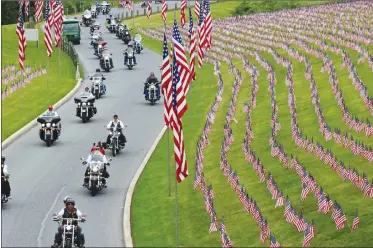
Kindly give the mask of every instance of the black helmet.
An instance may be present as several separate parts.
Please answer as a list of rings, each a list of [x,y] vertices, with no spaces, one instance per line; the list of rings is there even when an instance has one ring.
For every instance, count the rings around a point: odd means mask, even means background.
[[[5,161],[5,156],[2,155],[1,158],[1,162],[4,163]]]
[[[67,198],[64,202],[65,204],[72,203],[74,206],[75,204],[75,200],[71,197],[67,197]]]
[[[98,68],[97,67],[96,72],[100,72],[100,69]]]
[[[118,118],[118,115],[116,114],[112,117],[114,118]]]

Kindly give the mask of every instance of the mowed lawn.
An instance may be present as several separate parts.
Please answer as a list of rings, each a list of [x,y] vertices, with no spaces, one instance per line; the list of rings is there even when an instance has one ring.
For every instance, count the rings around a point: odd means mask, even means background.
[[[277,79],[276,92],[281,129],[277,135],[277,141],[284,146],[286,152],[298,157],[300,161],[329,195],[341,205],[347,217],[346,227],[338,232],[330,216],[318,213],[317,202],[311,192],[305,201],[300,201],[301,187],[300,179],[293,170],[285,170],[276,158],[272,158],[269,142],[271,131],[271,105],[268,87],[267,73],[253,57],[246,57],[259,70],[257,104],[252,116],[254,138],[250,147],[260,159],[265,169],[272,174],[279,187],[291,200],[292,205],[310,221],[314,219],[316,236],[311,242],[311,246],[370,246],[373,242],[373,211],[372,207],[373,199],[363,198],[363,194],[348,182],[342,182],[339,176],[313,154],[309,154],[298,148],[291,139],[290,114],[287,102],[288,89],[285,84],[286,68],[276,63],[271,53],[260,53],[274,67]],[[172,132],[166,133],[153,154],[137,184],[133,198],[131,213],[132,237],[135,246],[175,246],[175,185]],[[186,247],[190,246],[213,247],[221,246],[219,232],[209,234],[210,218],[205,209],[205,204],[201,192],[193,190],[195,167],[196,146],[206,120],[206,115],[212,104],[217,90],[217,78],[213,73],[213,65],[205,64],[202,69],[197,69],[197,81],[193,83],[187,100],[189,109],[183,119],[185,147],[189,169],[189,177],[182,183],[178,185],[179,221],[179,246]],[[226,114],[232,94],[233,76],[228,73],[229,66],[222,62],[221,68],[224,84],[223,100],[219,105],[212,131],[208,138],[210,143],[204,151],[204,171],[207,184],[212,184],[214,193],[214,207],[219,218],[224,218],[228,234],[235,247],[249,247],[269,246],[268,239],[264,244],[259,241],[260,229],[253,219],[244,209],[237,196],[220,170],[220,153]],[[250,102],[251,92],[250,75],[244,71],[241,61],[233,60],[243,76],[243,82],[238,97],[235,117],[238,123],[230,122],[235,140],[227,155],[228,162],[237,173],[249,194],[254,198],[281,246],[302,246],[304,232],[297,232],[292,224],[287,223],[283,215],[284,207],[274,208],[276,201],[271,199],[265,184],[259,182],[259,178],[245,159],[242,150],[242,143],[244,138],[246,113],[243,112],[243,102]],[[305,65],[293,59],[289,59],[293,63],[296,101],[299,125],[304,134],[332,150],[335,155],[347,165],[351,165],[372,179],[373,172],[369,163],[361,157],[353,156],[351,152],[332,141],[326,142],[320,133],[310,95],[310,82],[304,79]],[[341,114],[328,82],[327,73],[320,73],[322,62],[317,58],[307,54],[311,61],[323,112],[327,121],[333,128],[337,127],[369,145],[373,145],[373,140],[348,128],[341,118]],[[353,88],[346,69],[340,70],[341,57],[327,53],[334,61],[341,88],[350,112],[371,120],[371,116]],[[235,3],[226,2],[211,5],[213,18],[228,17]],[[146,17],[137,18],[134,24],[145,28],[153,28],[161,26],[160,17],[154,15],[148,25]],[[364,82],[368,87],[372,73],[365,63],[355,66]],[[161,53],[163,43],[143,36],[145,46]],[[171,188],[172,196],[168,197],[168,145],[170,145],[171,167]],[[350,230],[356,209],[359,211],[360,227],[355,231]],[[356,65],[357,58],[356,52],[346,49]],[[281,56],[289,58],[287,52],[281,49],[275,49]],[[172,24],[173,16],[169,11],[167,23]],[[305,54],[300,47],[292,47]],[[132,21],[128,21],[128,26],[132,25]],[[179,23],[179,12],[176,17]]]
[[[54,48],[52,56],[49,61],[44,43],[44,34],[39,28],[39,47],[37,47],[36,41],[27,41],[25,67],[30,66],[32,70],[44,67],[48,73],[34,79],[23,88],[19,89],[2,101],[2,141],[3,141],[47,109],[49,105],[53,105],[66,95],[76,84],[75,75],[76,77],[76,69],[70,57],[66,54],[58,49]],[[15,64],[16,71],[20,69],[18,63],[18,37],[16,34],[16,25],[2,25],[2,69],[11,64]],[[5,86],[2,82],[2,92],[5,90]],[[13,83],[17,80],[7,83],[9,84]],[[81,76],[84,71],[80,70]],[[21,79],[20,75],[17,79]],[[6,76],[2,75],[3,79]]]

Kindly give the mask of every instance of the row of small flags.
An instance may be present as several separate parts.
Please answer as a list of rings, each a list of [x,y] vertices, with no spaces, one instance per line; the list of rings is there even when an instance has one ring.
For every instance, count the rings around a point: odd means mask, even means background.
[[[53,51],[53,47],[51,30],[54,25],[55,31],[55,44],[57,48],[60,43],[62,36],[62,28],[63,18],[64,14],[63,7],[61,0],[46,0],[46,9],[45,18],[46,22],[44,27],[45,31],[44,38],[44,42],[47,48],[47,54],[49,58]],[[19,0],[19,12],[17,24],[16,31],[19,41],[18,43],[19,65],[22,70],[24,70],[24,62],[26,58],[26,40],[24,24],[25,20],[25,16],[29,15],[30,0]],[[35,12],[34,16],[35,20],[35,23],[38,23],[41,17],[43,8],[43,0],[36,0],[34,4],[35,6]]]
[[[4,87],[2,87],[2,93],[1,97],[3,101],[5,99],[8,97],[14,92],[21,88],[25,87],[28,84],[34,79],[41,76],[46,74],[46,69],[44,68],[40,68],[33,70],[29,66],[25,66],[25,71],[19,71],[2,80],[2,85],[3,83]],[[22,78],[18,79],[16,78],[20,75],[24,75]]]

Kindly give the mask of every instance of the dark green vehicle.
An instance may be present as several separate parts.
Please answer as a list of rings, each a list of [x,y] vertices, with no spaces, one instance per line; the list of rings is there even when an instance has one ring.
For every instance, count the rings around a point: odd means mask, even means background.
[[[80,44],[81,38],[80,31],[81,33],[80,24],[79,26],[80,21],[76,19],[64,19],[63,26],[63,36],[64,36],[70,41],[74,44]]]

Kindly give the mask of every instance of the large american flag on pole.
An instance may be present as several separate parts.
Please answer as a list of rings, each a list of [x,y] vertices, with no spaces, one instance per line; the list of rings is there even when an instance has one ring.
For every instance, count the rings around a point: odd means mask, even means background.
[[[25,10],[25,3],[24,5],[22,1],[23,0],[19,1],[20,6],[19,11],[19,15],[16,29],[16,33],[19,38],[18,43],[19,63],[21,70],[24,70],[24,63],[26,56],[25,57],[26,47],[26,39],[24,26]]]
[[[204,40],[205,44],[204,44],[208,51],[210,49],[212,41],[212,34],[211,36],[212,30],[212,20],[210,8],[210,4],[209,0],[204,0],[204,6],[205,10],[204,19],[205,36]]]
[[[187,94],[189,90],[189,86],[191,82],[196,80],[195,62],[196,40],[196,33],[193,26],[193,19],[191,10],[189,7],[189,18],[190,16],[189,24],[190,42],[189,47],[190,47],[189,51],[190,55],[189,63],[190,69],[190,76],[189,83],[186,89],[186,94]]]
[[[164,23],[165,21],[166,23],[167,13],[167,5],[166,0],[162,0],[162,4],[161,15]]]
[[[43,9],[43,0],[37,0],[35,3],[35,23],[38,23],[41,18],[42,13]]]
[[[190,79],[189,75],[190,73],[189,65],[186,56],[185,51],[175,16],[174,21],[173,34],[172,38],[173,46],[173,52],[176,57],[176,62],[178,66],[179,70],[178,72],[180,77],[180,83],[177,87],[178,94],[177,95],[177,110],[178,118],[182,118],[187,109],[187,106],[185,90],[188,87]]]
[[[132,11],[133,9],[133,2],[134,1],[130,0],[128,4],[126,6],[129,11]]]
[[[147,18],[150,19],[152,10],[151,5],[151,1],[149,0],[147,2]]]
[[[168,49],[168,45],[167,41],[166,32],[164,33],[163,50],[163,58],[161,70],[162,70],[161,78],[162,92],[164,96],[164,121],[166,125],[170,128],[172,128],[171,121],[173,109],[172,102],[172,76],[171,71],[169,54]]]
[[[196,13],[197,18],[199,18],[200,14],[200,4],[198,0],[196,0],[195,2],[194,11],[195,15]]]
[[[56,47],[58,47],[60,43],[62,34],[63,16],[63,6],[61,0],[57,0],[56,3],[54,11],[54,18],[55,36],[55,41]]]
[[[29,0],[22,0],[24,1],[25,10],[24,10],[25,12],[25,16],[29,16],[29,12],[30,2]]]
[[[46,46],[47,50],[47,56],[50,57],[51,57],[53,50],[52,37],[51,30],[52,24],[52,20],[53,16],[51,12],[51,7],[50,0],[47,0],[46,3],[46,9],[45,20],[46,22],[44,27],[45,31],[44,36],[44,42]]]
[[[180,184],[188,175],[188,170],[185,151],[183,136],[182,126],[182,122],[178,112],[178,100],[183,93],[179,90],[181,83],[181,78],[179,74],[177,59],[176,55],[174,54],[173,62],[173,66],[172,71],[173,69],[172,82],[172,97],[173,107],[172,122],[172,126],[174,137],[174,156],[176,164],[176,179]]]
[[[182,27],[184,27],[186,23],[186,18],[185,11],[187,3],[187,0],[181,0],[180,13],[181,14],[180,17],[180,23]]]
[[[204,48],[205,38],[204,13],[204,6],[202,3],[200,6],[200,10],[198,34],[199,39],[198,46],[198,67],[201,68],[203,64],[204,57],[204,53],[203,48]]]

